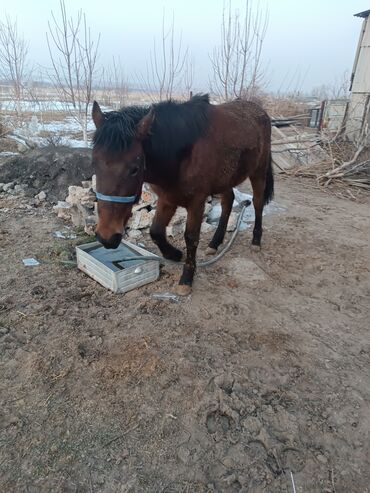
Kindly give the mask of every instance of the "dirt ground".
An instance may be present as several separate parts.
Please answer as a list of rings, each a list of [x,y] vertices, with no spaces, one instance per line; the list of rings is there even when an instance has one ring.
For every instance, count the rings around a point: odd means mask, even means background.
[[[8,197],[0,199],[1,294],[0,299],[0,489],[1,493],[196,492],[294,492],[301,492],[370,493],[370,200],[368,196],[360,203],[337,197],[327,191],[317,190],[308,179],[277,179],[276,200],[286,211],[266,217],[262,252],[251,252],[249,246],[251,231],[241,232],[232,250],[214,266],[198,272],[192,296],[177,302],[152,299],[151,293],[169,291],[180,275],[178,267],[164,267],[160,281],[124,295],[114,295],[74,268],[60,262],[69,258],[74,242],[54,239],[51,232],[65,228],[48,207],[29,206],[26,198]],[[35,257],[41,262],[39,266],[23,267],[22,258]]]

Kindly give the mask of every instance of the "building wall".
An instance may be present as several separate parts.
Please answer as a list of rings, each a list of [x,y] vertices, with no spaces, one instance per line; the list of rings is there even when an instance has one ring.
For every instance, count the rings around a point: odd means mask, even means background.
[[[367,129],[369,125],[370,86],[370,18],[369,16],[363,20],[358,49],[356,55],[353,73],[352,90],[346,118],[346,134],[351,141],[357,142],[361,139],[363,134]],[[367,143],[370,144],[370,131],[369,134]]]
[[[340,99],[342,100],[330,100],[326,101],[322,118],[322,128],[327,129],[332,132],[337,131],[342,127],[344,117],[347,109],[348,101]]]

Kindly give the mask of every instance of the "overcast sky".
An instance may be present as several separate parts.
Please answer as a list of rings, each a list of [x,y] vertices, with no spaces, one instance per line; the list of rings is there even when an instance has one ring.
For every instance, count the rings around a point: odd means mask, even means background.
[[[362,20],[352,15],[370,8],[370,0],[263,0],[259,1],[254,3],[269,8],[269,23],[263,53],[263,62],[268,74],[268,90],[293,90],[298,85],[304,92],[322,84],[329,84],[340,78],[345,70],[351,71]],[[174,11],[177,32],[182,32],[183,43],[188,46],[195,63],[195,87],[201,89],[207,89],[211,71],[209,55],[219,42],[223,0],[66,0],[67,11],[72,14],[81,9],[85,12],[93,33],[101,33],[100,62],[106,62],[114,56],[120,57],[129,80],[133,74],[144,70],[154,37],[160,38],[163,8],[169,19]],[[20,30],[30,44],[30,57],[32,61],[45,65],[49,64],[45,35],[51,11],[59,12],[59,0],[12,0],[7,2],[1,2],[0,13],[2,19],[6,13],[17,19]],[[244,0],[232,0],[233,7],[241,9],[244,4]]]

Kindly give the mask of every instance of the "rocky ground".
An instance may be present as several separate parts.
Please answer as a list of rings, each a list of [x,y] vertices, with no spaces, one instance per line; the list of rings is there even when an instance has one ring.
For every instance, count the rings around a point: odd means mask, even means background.
[[[162,268],[160,281],[124,295],[113,295],[71,265],[75,243],[87,241],[76,229],[77,239],[57,239],[51,234],[58,230],[70,232],[46,201],[7,193],[0,194],[0,401],[0,491],[6,493],[35,492],[252,492],[293,492],[293,482],[297,492],[365,493],[370,491],[370,334],[370,244],[370,200],[365,196],[361,203],[334,196],[327,191],[317,190],[309,180],[277,179],[276,199],[286,210],[266,217],[262,252],[249,251],[250,229],[241,233],[231,251],[212,267],[198,271],[192,296],[178,301],[152,299],[152,294],[170,291],[179,278],[178,267]],[[26,268],[21,260],[33,256],[41,264]],[[200,251],[204,251],[210,232],[203,234]],[[174,237],[175,244],[183,244],[179,236]]]

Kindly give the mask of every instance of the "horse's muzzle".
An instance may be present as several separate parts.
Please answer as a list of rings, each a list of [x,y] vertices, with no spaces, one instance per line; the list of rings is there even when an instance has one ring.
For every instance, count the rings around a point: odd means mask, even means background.
[[[122,234],[117,233],[112,235],[109,239],[105,239],[101,237],[99,233],[97,233],[96,236],[97,239],[105,248],[110,249],[115,249],[120,245],[122,238]]]

